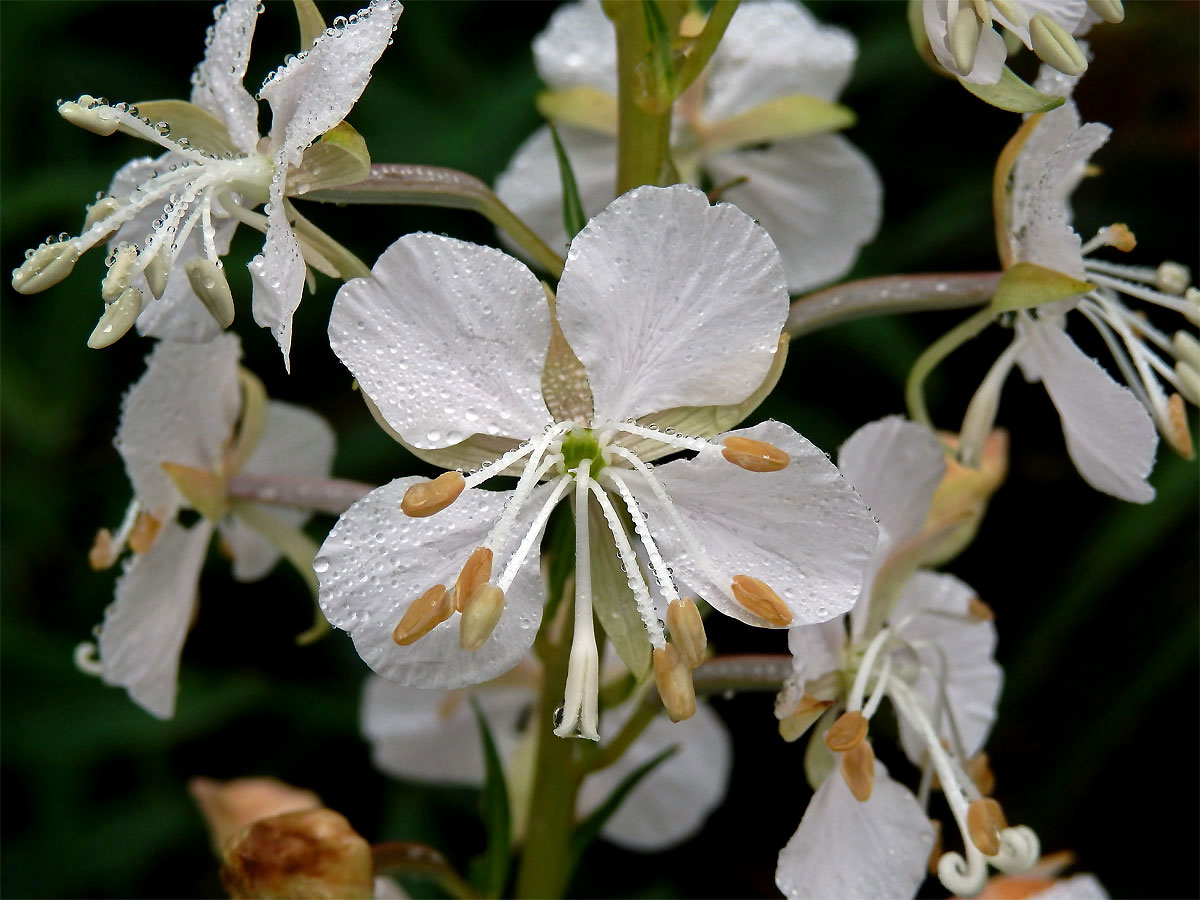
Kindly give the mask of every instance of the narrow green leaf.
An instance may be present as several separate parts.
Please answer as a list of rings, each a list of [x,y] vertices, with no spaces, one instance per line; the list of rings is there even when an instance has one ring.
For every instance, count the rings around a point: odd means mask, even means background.
[[[1065,98],[1042,93],[1033,88],[1005,66],[999,80],[994,84],[988,85],[971,83],[960,77],[959,81],[968,91],[991,105],[1013,112],[1022,113],[1046,112],[1060,106],[1065,102]]]
[[[550,129],[558,164],[562,189],[563,219],[565,229],[568,236],[572,238],[586,225],[586,216],[583,209],[576,180],[568,157],[559,137],[556,126],[551,122]]]
[[[1001,312],[1031,308],[1082,294],[1094,289],[1095,285],[1072,278],[1060,272],[1033,263],[1018,262],[1005,271],[996,287],[990,308],[995,312]]]
[[[618,785],[601,806],[580,823],[572,836],[568,851],[568,871],[574,870],[587,847],[600,833],[607,821],[615,814],[630,792],[649,774],[678,750],[678,746],[669,746],[646,762],[629,773]]]
[[[487,838],[487,844],[483,858],[481,892],[488,897],[504,897],[511,858],[511,821],[509,801],[504,771],[490,728],[476,699],[472,697],[471,701],[480,733],[485,765],[485,780],[481,797],[482,811]]]

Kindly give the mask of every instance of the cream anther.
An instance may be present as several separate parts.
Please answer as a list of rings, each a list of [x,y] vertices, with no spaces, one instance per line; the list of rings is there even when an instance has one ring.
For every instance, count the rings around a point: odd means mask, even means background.
[[[1003,18],[1013,25],[1019,27],[1025,26],[1030,18],[1029,14],[1018,0],[992,0],[992,6]]]
[[[653,664],[656,685],[669,718],[675,723],[689,718],[695,714],[696,704],[695,694],[690,667],[673,643],[653,650]]]
[[[1173,393],[1168,397],[1167,408],[1167,418],[1165,423],[1164,435],[1178,454],[1186,459],[1191,459],[1194,454],[1194,447],[1190,432],[1186,409],[1182,396],[1178,393]]]
[[[747,610],[776,626],[783,627],[792,623],[792,614],[780,598],[767,584],[760,580],[747,575],[738,575],[733,578],[731,589],[734,599]]]
[[[1001,833],[1008,825],[999,803],[992,798],[981,798],[970,802],[967,812],[967,822],[968,834],[973,844],[986,856],[995,856],[1001,851]]]
[[[101,296],[105,302],[113,302],[129,287],[137,257],[137,252],[136,248],[123,241],[114,252],[111,263],[101,285]]]
[[[235,307],[230,287],[221,266],[217,263],[204,257],[199,257],[188,262],[185,266],[185,271],[193,291],[203,303],[205,307],[222,328],[228,328],[233,322],[235,315]]]
[[[1037,14],[1032,17],[1029,23],[1029,32],[1034,53],[1043,61],[1067,75],[1074,76],[1082,74],[1087,68],[1087,60],[1070,33],[1054,20],[1043,14]]]
[[[110,136],[120,127],[120,120],[113,109],[106,105],[98,104],[96,98],[85,94],[79,97],[77,101],[68,101],[59,105],[58,110],[60,116],[70,123],[102,136]]]
[[[478,586],[469,597],[461,615],[459,634],[461,648],[471,652],[482,646],[492,634],[502,615],[504,606],[504,592],[495,584],[485,583]]]
[[[973,8],[961,7],[950,24],[947,36],[950,50],[960,75],[968,75],[974,66],[981,33],[981,23]]]
[[[148,248],[142,253],[149,254],[149,258],[144,265],[144,274],[148,285],[155,299],[160,299],[165,292],[170,271],[171,261],[170,249],[166,245],[152,249]]]
[[[863,741],[842,756],[840,770],[841,776],[852,794],[859,802],[867,803],[873,790],[875,755],[869,742]]]
[[[473,552],[464,565],[455,583],[453,594],[453,606],[457,611],[462,612],[477,589],[490,581],[493,561],[493,553],[491,549],[484,547],[479,547]]]
[[[786,468],[790,460],[789,454],[774,445],[742,436],[728,436],[723,441],[722,456],[731,463],[750,472],[775,472]]]
[[[680,655],[689,667],[694,669],[703,662],[707,645],[706,635],[702,619],[695,603],[690,598],[684,597],[672,601],[668,604],[667,615],[667,622],[671,635],[673,644],[678,650]]]
[[[1172,261],[1165,261],[1159,265],[1155,272],[1155,279],[1154,284],[1157,289],[1166,293],[1178,296],[1182,295],[1191,284],[1191,272],[1186,266]]]
[[[113,539],[111,532],[106,528],[100,528],[97,533],[93,544],[88,553],[88,563],[93,570],[100,571],[112,566],[120,554],[121,548]]]
[[[401,502],[401,509],[406,515],[416,518],[431,516],[451,505],[462,492],[465,486],[465,480],[462,474],[456,471],[448,471],[430,481],[417,483],[408,488]]]
[[[395,643],[402,646],[410,645],[428,633],[439,624],[449,618],[453,611],[446,586],[436,584],[411,603],[409,607],[396,626],[392,636]]]
[[[138,289],[130,287],[123,291],[116,301],[108,305],[88,339],[87,346],[93,349],[101,349],[114,343],[126,334],[133,325],[143,309],[143,297]]]
[[[23,294],[33,294],[49,288],[66,278],[72,270],[80,255],[80,251],[74,241],[61,241],[42,245],[38,248],[16,269],[12,273],[12,288]]]
[[[106,219],[118,211],[122,205],[118,200],[112,197],[103,197],[87,208],[84,227],[85,232]]]
[[[1121,0],[1087,0],[1088,7],[1097,15],[1106,22],[1114,24],[1122,22],[1125,14]]]
[[[857,747],[865,740],[868,730],[868,721],[862,713],[857,711],[847,711],[838,718],[826,733],[824,740],[830,750],[836,752],[847,752]]]

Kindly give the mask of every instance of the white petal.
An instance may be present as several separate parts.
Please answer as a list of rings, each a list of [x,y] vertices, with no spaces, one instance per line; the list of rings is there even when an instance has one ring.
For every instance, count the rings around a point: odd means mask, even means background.
[[[507,167],[497,180],[495,189],[497,196],[555,251],[565,254],[569,241],[563,221],[561,182],[550,130],[543,126],[520,146]],[[613,198],[616,169],[616,143],[614,138],[563,125],[557,128],[575,178],[583,211],[589,218],[602,211]],[[501,231],[501,240],[509,250],[525,258],[526,253]]]
[[[934,837],[930,823],[910,791],[890,778],[882,764],[876,761],[874,787],[868,802],[857,802],[836,771],[826,779],[811,800],[796,832],[780,853],[775,884],[788,898],[849,898],[890,900],[913,896],[924,879]]]
[[[99,638],[99,646],[104,682],[125,687],[133,700],[158,718],[170,718],[174,711],[180,655],[194,608],[199,578],[212,530],[212,525],[205,520],[188,530],[171,521],[165,524],[151,550],[128,563],[116,586],[116,599],[106,612]]]
[[[839,449],[838,465],[843,475],[861,495],[880,524],[880,541],[878,554],[885,556],[897,545],[915,537],[921,532],[929,512],[932,498],[945,470],[945,458],[941,444],[930,430],[898,416],[890,416],[860,427]]]
[[[768,231],[780,251],[790,290],[795,293],[843,276],[855,262],[860,247],[876,235],[881,217],[882,184],[870,161],[846,139],[838,135],[819,135],[774,143],[766,149],[734,151],[705,159],[704,165],[715,183],[721,184],[745,177],[747,181],[727,190],[723,197],[754,217]]]
[[[1021,5],[1029,18],[1041,14],[1061,25],[1069,34],[1082,33],[1087,29],[1078,30],[1083,26],[1089,10],[1086,0],[1022,0]],[[1010,22],[993,7],[993,15],[1006,28],[1018,36],[1026,47],[1032,50],[1032,44],[1027,21],[1022,25]]]
[[[615,764],[586,777],[579,794],[579,815],[586,815],[600,806],[632,771],[670,746],[678,747],[676,752],[659,765],[636,786],[602,830],[604,838],[627,849],[653,853],[678,844],[694,835],[725,796],[732,759],[731,739],[723,723],[707,703],[697,703],[695,715],[679,723],[672,723],[664,716],[657,716]],[[632,702],[602,714],[601,733],[614,735],[633,710]]]
[[[191,102],[213,114],[225,124],[237,148],[245,153],[253,153],[259,138],[257,122],[257,102],[243,86],[253,34],[261,5],[255,0],[229,0],[218,8],[218,15],[206,38],[206,55],[193,74]]]
[[[265,426],[260,440],[240,474],[250,474],[307,478],[328,477],[335,449],[334,433],[325,419],[309,409],[280,401],[270,401],[267,407]],[[278,560],[279,552],[270,541],[235,517],[222,526],[222,535],[233,549],[233,576],[242,581],[254,581],[266,575]],[[277,505],[261,504],[263,510],[294,528],[300,528],[311,516],[311,511]]]
[[[550,339],[550,320],[545,295],[538,281],[523,264],[497,250],[431,234],[408,234],[392,244],[376,262],[370,279],[354,279],[342,287],[335,298],[329,324],[330,344],[390,425],[408,443],[420,448],[446,448],[476,433],[528,439],[552,421],[541,397],[541,375]]]
[[[248,265],[253,284],[252,307],[254,319],[257,324],[271,330],[284,356],[285,367],[290,371],[290,352],[293,315],[302,298],[307,270],[303,258],[299,242],[287,218],[283,200],[283,167],[278,165],[270,189],[270,200],[267,205],[268,228],[262,250]]]
[[[648,517],[651,531],[677,576],[717,609],[744,622],[763,626],[763,621],[747,612],[728,595],[733,576],[744,574],[766,581],[792,611],[794,626],[826,621],[848,610],[858,597],[867,563],[876,542],[877,528],[862,500],[823,453],[785,424],[771,421],[729,433],[772,443],[790,455],[790,465],[778,472],[754,473],[738,468],[717,455],[678,460],[653,469],[716,571],[712,577],[690,556],[671,519],[639,476],[628,476]]]
[[[259,96],[270,104],[272,111],[271,141],[274,152],[282,152],[288,165],[298,165],[303,152],[313,140],[342,121],[358,99],[370,78],[371,70],[386,48],[403,6],[394,0],[373,0],[356,14],[355,21],[332,35],[327,33],[319,37],[311,48],[288,61],[265,82]]]
[[[1052,322],[1032,321],[1023,316],[1018,322],[1018,334],[1028,343],[1021,358],[1026,371],[1040,377],[1060,415],[1068,452],[1078,471],[1092,487],[1130,502],[1146,503],[1154,499],[1154,490],[1146,480],[1153,467],[1158,436],[1151,417],[1129,389],[1115,382],[1099,364],[1079,349],[1062,328]]]
[[[605,15],[598,0],[584,0],[584,2],[562,5],[552,16],[547,26],[534,40],[533,49],[536,67],[542,80],[553,89],[560,89],[579,85],[599,88],[616,96],[617,91],[615,30]]]
[[[477,689],[448,692],[402,686],[373,675],[366,683],[362,711],[362,731],[372,746],[372,760],[385,773],[399,778],[443,784],[482,785],[485,773],[479,730],[471,705],[472,698],[478,703],[491,729],[501,760],[507,765],[520,738],[520,725],[537,697],[531,686],[490,684]]]
[[[1066,879],[1056,880],[1051,886],[1036,894],[1030,895],[1038,900],[1108,900],[1109,894],[1095,877],[1088,873],[1081,873]]]
[[[833,26],[822,25],[803,7],[789,0],[770,0],[760,3],[748,3],[739,7],[709,64],[703,114],[709,123],[736,116],[765,101],[791,94],[806,94],[830,101],[836,100],[849,78],[857,53],[856,41],[848,32]]]
[[[176,488],[160,465],[165,461],[213,471],[219,464],[240,410],[241,401],[237,377],[237,363],[241,354],[240,343],[234,335],[223,335],[208,344],[188,344],[158,343],[148,358],[147,371],[124,398],[120,422],[114,444],[123,459],[141,508],[163,521],[173,517],[180,501]]]
[[[963,744],[963,752],[970,756],[981,750],[994,721],[1004,673],[994,660],[996,629],[991,621],[964,620],[975,593],[971,587],[950,575],[919,570],[906,584],[890,617],[892,622],[900,622],[912,614],[917,614],[900,632],[905,642],[925,644],[917,648],[922,671],[913,686],[925,702],[926,707],[942,724],[937,732],[949,740],[953,733],[944,716],[938,717],[935,711],[941,707],[943,696]],[[915,765],[921,765],[926,756],[925,740],[901,717],[900,734],[905,751]]]
[[[806,683],[842,668],[848,637],[845,618],[837,617],[827,622],[799,626],[788,630],[788,646],[792,657],[793,669],[777,698],[776,705],[776,717],[783,718],[793,712],[803,695]]]
[[[748,216],[728,203],[710,207],[703,192],[682,184],[667,188],[639,187],[618,198],[579,233],[572,245],[557,296],[557,314],[565,336],[586,369],[594,396],[597,422],[634,418],[673,407],[733,403],[744,400],[759,386],[770,367],[788,309],[788,296],[778,254],[767,233]]]
[[[449,507],[428,518],[411,518],[400,512],[400,502],[407,488],[424,479],[408,477],[395,480],[358,500],[338,521],[319,551],[314,565],[320,584],[320,604],[331,624],[350,632],[359,655],[374,671],[399,684],[428,688],[457,688],[486,681],[517,665],[531,646],[539,624],[545,596],[536,550],[531,553],[506,594],[503,613],[491,637],[477,651],[464,651],[459,644],[459,616],[453,616],[407,647],[393,642],[392,632],[411,602],[437,583],[451,588],[470,554],[484,542],[511,493],[469,488]],[[536,489],[516,520],[513,535],[524,535],[548,494],[547,486]],[[499,575],[502,554],[497,554],[493,575]]]

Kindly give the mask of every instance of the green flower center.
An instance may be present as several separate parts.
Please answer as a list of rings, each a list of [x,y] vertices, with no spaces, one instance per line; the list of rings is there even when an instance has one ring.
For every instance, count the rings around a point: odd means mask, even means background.
[[[594,477],[605,464],[603,458],[600,444],[591,429],[583,428],[575,428],[563,438],[561,449],[563,470],[569,473],[576,470],[583,460],[588,459],[592,461],[589,472],[590,477]]]

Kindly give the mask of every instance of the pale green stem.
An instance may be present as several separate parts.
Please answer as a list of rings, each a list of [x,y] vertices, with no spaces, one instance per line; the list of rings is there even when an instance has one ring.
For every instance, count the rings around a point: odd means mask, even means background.
[[[695,40],[691,49],[676,76],[676,96],[682,94],[695,80],[707,64],[716,49],[741,1],[739,0],[717,0],[709,14],[702,32]]]
[[[931,371],[954,350],[983,331],[995,318],[995,312],[989,306],[977,312],[941,337],[923,352],[914,365],[908,377],[905,388],[905,396],[910,418],[915,422],[933,428],[924,397],[923,388],[925,380]]]

